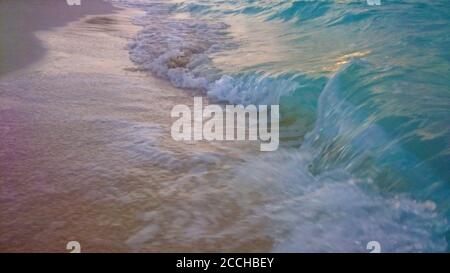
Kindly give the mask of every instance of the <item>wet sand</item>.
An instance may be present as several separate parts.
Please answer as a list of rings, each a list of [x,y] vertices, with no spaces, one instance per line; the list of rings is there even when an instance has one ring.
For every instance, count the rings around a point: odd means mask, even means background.
[[[24,58],[29,65],[0,77],[0,244],[0,252],[68,252],[65,248],[68,241],[80,241],[83,252],[230,251],[268,251],[272,246],[272,239],[263,232],[265,223],[263,218],[252,219],[252,200],[258,200],[257,193],[252,193],[253,199],[242,195],[236,185],[227,183],[230,169],[243,161],[242,155],[248,147],[209,143],[199,143],[192,145],[176,142],[170,137],[170,110],[176,104],[192,105],[193,99],[187,92],[171,87],[168,83],[138,71],[128,58],[127,43],[140,29],[129,21],[141,11],[126,9],[110,9],[108,12],[80,17],[77,21],[53,24],[51,29],[44,27],[34,29],[35,37],[46,51],[37,58]]]
[[[65,0],[36,0],[32,1],[22,0],[2,0],[0,3],[0,34],[2,38],[0,40],[0,76],[7,73],[21,68],[42,58],[46,51],[40,40],[34,34],[36,31],[49,29],[63,26],[69,22],[76,20],[82,16],[99,14],[111,12],[117,8],[101,0],[95,1],[85,1],[81,6],[68,6]]]

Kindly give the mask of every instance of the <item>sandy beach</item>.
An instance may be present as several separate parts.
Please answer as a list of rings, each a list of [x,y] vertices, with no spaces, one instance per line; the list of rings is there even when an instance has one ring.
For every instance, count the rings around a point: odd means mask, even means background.
[[[51,0],[28,1],[20,0],[5,0],[0,3],[0,33],[8,37],[0,40],[0,75],[19,69],[42,58],[45,53],[45,49],[40,41],[34,34],[35,31],[50,29],[63,26],[69,22],[76,20],[82,16],[112,12],[115,8],[109,4],[102,1],[88,1],[82,5],[78,6],[73,6],[69,9],[65,1]]]
[[[83,252],[150,251],[246,251],[267,250],[271,240],[263,234],[255,233],[259,221],[250,224],[238,234],[231,231],[241,218],[244,222],[247,214],[233,199],[221,198],[235,191],[218,180],[218,176],[239,160],[239,151],[243,149],[198,142],[195,146],[176,142],[170,136],[170,109],[176,104],[192,105],[193,101],[189,94],[136,69],[128,57],[127,42],[140,30],[130,20],[142,11],[107,7],[105,12],[94,15],[90,12],[76,15],[81,19],[52,25],[33,32],[40,47],[37,57],[21,68],[0,77],[0,121],[2,140],[0,144],[1,183],[0,188],[0,252],[42,251],[67,252],[65,246],[68,241],[75,240],[81,243]]]

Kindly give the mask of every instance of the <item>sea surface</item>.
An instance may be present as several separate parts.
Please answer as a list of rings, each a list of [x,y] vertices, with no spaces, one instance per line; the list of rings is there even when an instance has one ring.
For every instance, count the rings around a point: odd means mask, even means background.
[[[107,9],[65,24],[59,24],[56,18],[77,7],[64,5],[50,9],[37,4],[31,9],[25,3],[15,5],[12,0],[8,5],[28,12],[32,30],[23,33],[23,42],[3,43],[2,52],[20,52],[34,46],[27,41],[37,41],[42,51],[36,58],[26,57],[22,67],[0,77],[0,252],[67,252],[67,241],[79,241],[82,252],[367,252],[370,241],[378,241],[382,252],[450,252],[450,0],[381,1],[381,6],[371,6],[362,0],[311,1],[227,0],[111,0],[114,4],[131,9]],[[280,148],[273,152],[261,152],[259,143],[246,141],[178,142],[171,137],[171,108],[177,104],[193,105],[193,95],[205,96],[204,103],[235,104],[280,104]],[[14,25],[16,17],[4,17],[8,25]],[[5,64],[9,71],[16,67]]]
[[[382,0],[380,6],[371,6],[362,0],[304,1],[244,0],[187,0],[183,1],[121,0],[114,2],[144,10],[146,14],[135,18],[134,23],[144,28],[129,44],[130,59],[141,69],[168,81],[175,87],[202,92],[212,102],[239,104],[279,104],[281,113],[281,146],[278,152],[254,154],[227,172],[227,185],[235,185],[241,195],[246,196],[246,191],[260,194],[258,205],[248,204],[254,217],[264,219],[266,232],[274,240],[272,251],[366,251],[366,242],[374,240],[379,241],[384,252],[449,251],[450,228],[450,0]]]

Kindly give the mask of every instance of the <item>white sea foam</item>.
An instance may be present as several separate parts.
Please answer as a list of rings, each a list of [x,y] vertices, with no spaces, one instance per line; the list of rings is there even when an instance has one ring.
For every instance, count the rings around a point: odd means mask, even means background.
[[[316,176],[312,176],[308,169],[310,159],[306,151],[288,150],[281,150],[276,153],[270,153],[241,166],[230,183],[240,191],[241,198],[237,198],[242,206],[253,207],[253,218],[258,219],[270,224],[266,230],[275,240],[274,251],[317,252],[366,252],[366,244],[373,240],[381,242],[382,252],[413,252],[445,250],[447,245],[445,239],[437,235],[446,230],[447,221],[426,203],[417,202],[405,195],[386,195],[367,190],[372,181],[354,178],[344,170],[337,170]],[[256,206],[248,196],[259,193],[261,202]]]
[[[168,3],[151,2],[144,4],[133,1],[133,6],[139,6],[147,12],[144,16],[135,19],[136,24],[143,26],[142,31],[129,43],[130,57],[140,68],[157,76],[169,80],[175,87],[199,90],[206,93],[211,99],[239,104],[277,104],[281,96],[291,92],[298,87],[298,83],[289,79],[278,79],[269,75],[257,73],[250,73],[246,75],[227,75],[215,67],[211,59],[211,55],[237,46],[227,32],[228,27],[225,23],[208,21],[190,17],[180,18],[171,16],[172,5]],[[129,1],[121,1],[121,3],[130,3]]]

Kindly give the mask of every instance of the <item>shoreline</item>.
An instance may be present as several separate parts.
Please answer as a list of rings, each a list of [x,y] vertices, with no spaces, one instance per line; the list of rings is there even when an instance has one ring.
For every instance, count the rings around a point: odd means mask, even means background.
[[[170,109],[176,104],[194,105],[189,93],[171,86],[168,82],[139,71],[129,58],[126,48],[128,42],[141,28],[131,23],[131,18],[143,11],[125,8],[113,13],[86,16],[60,27],[34,32],[47,51],[42,58],[21,69],[0,77],[0,163],[1,167],[0,206],[8,209],[0,211],[0,229],[0,252],[66,252],[65,243],[74,240],[80,242],[83,252],[156,252],[201,251],[269,251],[273,242],[265,233],[258,232],[265,223],[257,221],[240,232],[232,232],[252,213],[242,204],[236,203],[236,190],[217,177],[227,176],[231,165],[242,160],[246,145],[231,145],[202,142],[192,145],[174,141],[170,135],[171,118]],[[203,234],[192,238],[191,232]],[[214,238],[210,243],[203,239]]]
[[[80,6],[68,6],[65,1],[51,0],[38,0],[34,1],[18,0],[4,0],[0,2],[0,34],[9,39],[0,39],[0,77],[16,70],[22,69],[29,65],[42,59],[46,52],[46,49],[40,40],[36,37],[35,32],[61,27],[88,15],[107,14],[118,10],[111,4],[100,0],[86,1]]]
[[[448,225],[445,176],[444,132],[434,132],[445,124],[441,109],[446,86],[442,79],[446,68],[444,28],[431,32],[417,31],[419,41],[434,41],[428,44],[405,45],[405,55],[396,48],[398,38],[411,42],[411,29],[389,24],[372,24],[379,14],[370,12],[361,20],[338,23],[360,9],[351,3],[329,3],[311,13],[313,20],[302,20],[303,27],[297,27],[297,17],[285,16],[286,11],[302,12],[305,7],[316,7],[314,3],[291,7],[272,3],[245,3],[234,8],[224,3],[202,2],[201,9],[172,5],[163,1],[131,1],[123,6],[83,0],[82,6],[65,6],[65,0],[38,0],[32,3],[5,0],[0,3],[0,30],[6,38],[0,44],[0,131],[0,252],[69,252],[65,247],[69,241],[79,242],[83,252],[367,252],[366,242],[379,239],[384,252],[428,252],[448,250]],[[263,153],[251,142],[175,141],[170,133],[176,119],[171,117],[171,109],[180,104],[192,109],[195,104],[195,86],[207,91],[203,104],[206,108],[210,102],[280,102],[287,121],[284,133],[295,143],[284,146],[272,153]],[[439,3],[426,8],[413,6],[382,11],[395,22],[406,13],[436,12]],[[420,78],[411,69],[427,67],[438,77]],[[434,26],[434,21],[419,16],[412,21],[426,28]],[[415,53],[415,49],[430,50],[437,54],[429,59]],[[376,59],[391,56],[379,69]],[[88,5],[103,6],[94,15]],[[401,119],[389,109],[393,107],[403,114]],[[379,43],[378,34],[386,35],[386,43]],[[361,32],[361,24],[370,23],[370,27]],[[339,70],[331,79],[323,75]],[[422,117],[430,117],[429,123],[423,123]],[[262,15],[254,7],[264,7]],[[245,5],[253,12],[243,13]],[[336,39],[335,47],[326,41]],[[399,128],[406,118],[408,126]],[[44,7],[40,3],[58,4]],[[396,38],[388,35],[397,30]]]
[[[137,30],[127,20],[130,11],[109,6],[105,12],[90,15],[84,10],[95,3],[107,4],[101,1],[94,1],[80,9],[74,8],[72,20],[48,22],[51,27],[33,31],[33,36],[41,47],[40,56],[0,76],[0,134],[2,138],[0,145],[0,181],[0,205],[7,209],[0,211],[0,219],[9,219],[0,222],[0,252],[67,252],[65,246],[67,240],[80,240],[86,252],[107,251],[124,251],[128,248],[113,243],[109,246],[101,240],[104,228],[94,221],[82,218],[90,215],[96,219],[107,213],[102,206],[84,205],[88,202],[90,192],[103,185],[89,186],[95,180],[90,181],[88,176],[99,175],[103,172],[92,173],[83,177],[77,176],[76,172],[87,173],[89,168],[88,164],[96,155],[81,147],[92,146],[92,141],[102,141],[101,127],[88,121],[98,115],[107,115],[106,111],[96,111],[103,102],[103,97],[117,97],[122,90],[107,88],[109,81],[123,81],[123,76],[129,74],[122,69],[127,66],[132,65],[124,48],[126,44],[126,35],[133,35]],[[95,18],[114,18],[117,29],[111,31],[111,25]],[[104,149],[104,145],[99,144],[97,153]],[[101,193],[98,198],[106,198]],[[92,91],[100,92],[93,95]]]

